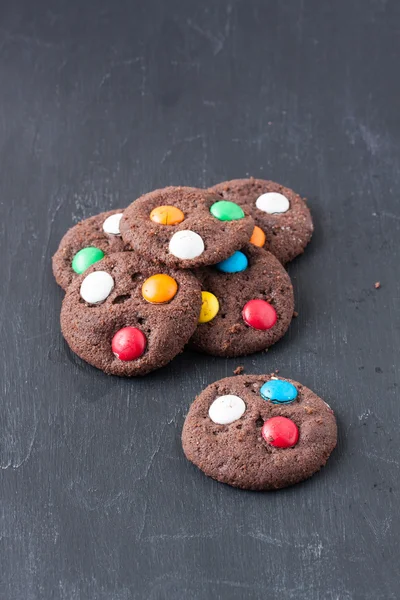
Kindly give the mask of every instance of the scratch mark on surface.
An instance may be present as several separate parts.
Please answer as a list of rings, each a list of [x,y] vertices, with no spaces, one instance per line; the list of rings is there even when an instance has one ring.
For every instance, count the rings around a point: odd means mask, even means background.
[[[257,530],[253,531],[249,531],[246,533],[241,532],[242,535],[247,535],[253,539],[257,539],[263,542],[281,547],[285,544],[287,544],[287,542],[283,540],[276,538],[274,538]]]
[[[140,87],[140,91],[143,98],[146,94],[147,76],[147,69],[145,61],[143,57],[142,56],[140,68],[142,73],[142,79]]]
[[[54,211],[49,221],[48,234],[45,241],[44,247],[44,251],[42,255],[42,259],[44,259],[47,255],[48,250],[49,246],[50,238],[53,226],[58,213],[66,200],[66,195],[64,195],[61,199],[56,206]]]
[[[47,331],[49,332],[41,332],[33,336],[27,337],[25,340],[25,342],[35,339],[42,338],[50,335],[54,335],[52,331]]]
[[[210,41],[212,48],[214,56],[220,53],[224,46],[226,40],[225,36],[220,35],[216,36],[209,31],[203,29],[196,23],[189,18],[186,23],[195,31]]]
[[[223,530],[215,528],[213,531],[201,531],[194,533],[188,533],[184,532],[172,534],[156,534],[141,538],[141,541],[152,542],[156,540],[175,540],[198,539],[212,539],[217,537],[221,535],[222,531]]]
[[[194,136],[190,136],[182,139],[183,142],[191,143],[192,142],[203,138],[205,136],[202,134],[198,134]],[[179,143],[179,140],[178,141]]]
[[[30,458],[33,447],[36,437],[38,424],[38,420],[35,418],[36,414],[34,411],[34,426],[31,437],[30,442],[29,440],[26,453],[23,459],[19,462],[15,462],[15,463],[11,460],[9,460],[8,464],[4,465],[0,465],[1,469],[4,470],[11,468],[15,470],[19,468],[27,462]]]
[[[209,585],[213,588],[216,586],[249,590],[260,590],[262,584],[258,582],[253,583],[228,579],[212,578],[196,578],[191,576],[189,581],[180,574],[176,573],[165,573],[151,582],[148,595],[146,596],[148,600],[154,600],[160,597],[158,592],[163,591],[163,597],[169,597],[168,592],[171,586],[175,583],[182,583],[199,586]],[[185,597],[189,597],[187,594]]]
[[[33,36],[28,36],[20,34],[13,33],[8,31],[3,28],[0,28],[0,34],[4,35],[5,40],[2,46],[2,48],[5,44],[5,42],[20,42],[31,45],[34,44],[42,48],[47,48],[49,49],[62,47],[65,45],[62,43],[58,44],[51,42],[46,42],[40,39]]]
[[[146,466],[144,473],[143,478],[146,479],[157,454],[160,452],[161,448],[161,440],[165,427],[164,427],[161,434],[156,448],[151,455],[151,456]]]
[[[148,507],[148,500],[146,496],[145,500],[145,504],[144,508],[142,524],[138,535],[138,540],[141,541],[145,527],[147,519]]]
[[[111,76],[111,72],[106,72],[108,73],[105,73],[100,82],[98,88],[100,89],[106,82]]]
[[[167,160],[173,153],[175,148],[179,147],[182,144],[190,144],[197,141],[201,141],[202,152],[201,159],[201,178],[202,186],[206,188],[207,159],[208,161],[208,143],[205,134],[198,134],[196,135],[190,136],[174,141],[171,146],[163,155],[161,159],[160,164],[164,164]]]
[[[230,3],[227,7],[226,11],[227,13],[227,17],[226,22],[224,28],[225,39],[229,36],[231,29],[231,22],[232,6]]]
[[[172,154],[172,150],[170,149],[166,151],[163,156],[161,160],[161,164],[165,164],[164,163],[168,157]]]
[[[396,215],[392,213],[384,211],[381,211],[379,214],[379,216],[383,216],[391,219],[398,220],[400,221],[400,215]]]
[[[382,144],[381,140],[381,136],[372,132],[368,127],[363,124],[359,124],[359,128],[361,136],[367,147],[370,152],[373,156],[377,154],[381,148]]]
[[[365,420],[367,420],[372,413],[371,413],[370,409],[368,409],[360,415],[359,414],[358,418],[360,421]]]
[[[24,459],[18,464],[16,464],[14,468],[16,468],[16,469],[20,467],[28,461],[31,455],[33,447],[36,437],[38,424],[38,420],[35,420],[35,423],[32,437],[30,442],[29,443],[28,450],[26,455]]]
[[[303,542],[299,541],[295,542],[291,539],[281,539],[275,538],[258,530],[242,531],[237,532],[246,537],[247,536],[265,543],[278,547],[293,546],[307,555],[308,554],[312,556],[316,559],[321,559],[324,546],[318,535],[314,535],[312,540],[308,540]]]
[[[384,462],[389,464],[393,464],[397,466],[400,466],[400,462],[396,460],[380,456],[376,454],[369,452],[360,452],[362,455],[368,458],[380,460]]]
[[[206,184],[207,178],[206,179],[207,167],[208,152],[207,141],[205,137],[206,136],[202,136],[202,184],[203,188],[206,188]]]
[[[298,32],[298,37],[299,41],[302,41],[303,35],[304,15],[304,0],[300,0],[300,5],[298,13],[298,17],[296,25],[296,28]]]

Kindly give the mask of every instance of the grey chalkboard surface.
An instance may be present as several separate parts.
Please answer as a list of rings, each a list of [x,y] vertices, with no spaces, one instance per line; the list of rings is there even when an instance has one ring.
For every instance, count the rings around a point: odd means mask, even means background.
[[[285,0],[146,0],[35,0],[3,0],[0,4],[0,200],[1,219],[0,456],[0,596],[2,600],[254,600],[386,600],[399,598],[399,485],[400,201],[399,37],[400,5],[396,0]],[[65,230],[81,219],[111,207],[125,206],[144,191],[169,184],[204,186],[246,174],[278,180],[308,197],[317,231],[305,255],[290,265],[299,315],[283,340],[268,352],[237,360],[216,359],[187,352],[163,369],[140,380],[123,380],[103,375],[72,355],[60,335],[59,316],[62,293],[51,277],[51,258]],[[183,458],[179,435],[188,406],[205,385],[231,373],[240,363],[248,374],[280,370],[280,374],[299,380],[322,396],[336,411],[340,430],[338,447],[325,469],[308,482],[277,493],[245,493],[209,480]]]

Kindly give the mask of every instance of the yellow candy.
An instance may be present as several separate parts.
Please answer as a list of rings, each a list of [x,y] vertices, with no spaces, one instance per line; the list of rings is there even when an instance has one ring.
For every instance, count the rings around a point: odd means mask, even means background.
[[[150,214],[150,219],[154,222],[164,225],[175,225],[181,223],[184,219],[184,213],[178,208],[173,206],[165,205],[164,206],[160,206],[153,209]]]
[[[154,304],[169,302],[176,295],[178,288],[177,282],[171,277],[165,274],[157,274],[150,277],[143,283],[142,292],[144,299],[151,303],[156,303]]]
[[[199,319],[199,323],[206,323],[212,320],[216,316],[219,311],[219,301],[215,295],[206,291],[202,293],[202,304]]]

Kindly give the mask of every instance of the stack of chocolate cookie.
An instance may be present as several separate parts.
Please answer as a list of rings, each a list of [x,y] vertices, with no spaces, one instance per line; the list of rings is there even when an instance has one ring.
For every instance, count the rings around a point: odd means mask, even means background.
[[[310,213],[303,199],[293,191],[275,183],[251,178],[221,183],[207,190],[185,187],[168,187],[145,194],[124,210],[113,210],[87,219],[68,231],[53,258],[53,270],[56,280],[66,291],[61,310],[61,328],[68,345],[81,358],[107,373],[123,376],[143,375],[168,363],[189,343],[192,348],[215,356],[240,356],[267,349],[285,334],[293,317],[294,302],[291,281],[283,266],[302,252],[310,240],[313,229]],[[260,490],[279,489],[309,477],[324,465],[336,444],[337,430],[333,411],[310,390],[296,382],[270,375],[227,378],[210,385],[192,404],[184,424],[182,442],[186,457],[208,475],[220,481],[242,488]]]
[[[221,183],[207,190],[185,187],[168,187],[145,194],[125,209],[102,213],[79,223],[67,232],[53,258],[53,271],[57,281],[66,291],[61,311],[62,332],[71,349],[84,360],[107,373],[126,376],[143,375],[166,364],[189,343],[192,348],[217,356],[241,356],[266,349],[280,339],[288,329],[294,310],[293,289],[288,275],[282,265],[301,253],[311,238],[313,227],[309,211],[303,199],[294,192],[275,183],[251,178]]]

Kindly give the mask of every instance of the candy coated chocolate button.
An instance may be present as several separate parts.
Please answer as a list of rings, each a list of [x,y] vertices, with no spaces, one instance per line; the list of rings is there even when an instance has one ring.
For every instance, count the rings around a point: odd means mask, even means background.
[[[205,248],[203,240],[200,235],[190,230],[182,230],[176,232],[171,238],[169,245],[169,252],[178,258],[183,259],[193,259],[201,255]]]
[[[80,287],[80,295],[88,304],[97,304],[103,302],[109,295],[114,287],[114,281],[111,275],[105,271],[95,271],[85,277]]]
[[[249,242],[258,247],[263,247],[265,243],[266,239],[265,233],[263,231],[260,227],[256,226],[255,225],[252,235]]]
[[[108,234],[113,235],[120,235],[120,222],[123,215],[122,213],[118,213],[108,217],[103,223],[103,231]]]
[[[213,216],[218,219],[222,221],[229,221],[236,220],[244,218],[245,214],[241,207],[235,203],[230,201],[221,200],[216,202],[211,206],[210,211]]]
[[[280,448],[287,448],[295,446],[297,444],[299,437],[299,431],[297,426],[291,419],[281,416],[277,416],[271,418],[264,422],[261,431],[262,436],[269,445]]]
[[[157,207],[150,212],[150,218],[153,222],[158,223],[164,225],[175,225],[181,223],[184,219],[184,214],[181,210],[176,207],[167,205]]]
[[[264,384],[263,385],[260,390],[260,393],[263,399],[268,400],[276,404],[285,403],[290,403],[294,401],[297,397],[298,393],[296,387],[290,382],[278,379],[272,379]]]
[[[277,314],[275,308],[265,300],[259,299],[253,299],[246,303],[242,311],[242,317],[246,324],[255,329],[262,330],[267,330],[273,327],[277,320]]]
[[[235,273],[243,271],[247,268],[248,264],[248,260],[245,254],[240,251],[236,251],[233,255],[223,261],[219,262],[215,266],[219,271],[227,273]]]
[[[122,361],[129,361],[137,359],[144,353],[147,343],[146,337],[142,331],[133,327],[126,327],[119,330],[114,336],[112,340],[112,351],[117,358]]]
[[[151,303],[166,303],[173,299],[177,292],[178,288],[177,282],[173,278],[166,274],[157,274],[148,278],[144,283],[142,287],[142,294],[145,300]]]
[[[204,291],[202,293],[202,304],[199,319],[199,323],[206,323],[212,320],[217,314],[219,310],[219,302],[216,296],[210,292]]]
[[[81,274],[85,271],[92,265],[100,260],[104,257],[104,252],[96,247],[86,247],[77,252],[74,257],[72,261],[72,268],[75,273]]]
[[[216,398],[209,408],[209,417],[214,423],[223,425],[231,423],[239,419],[244,413],[246,409],[246,406],[243,400],[239,397],[235,395],[224,395]]]
[[[261,195],[257,198],[256,203],[256,207],[260,210],[269,214],[284,213],[290,208],[290,204],[288,199],[283,195],[279,193],[274,192],[270,192]]]

